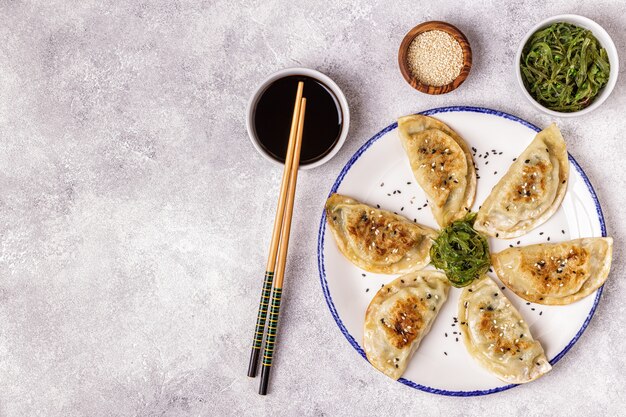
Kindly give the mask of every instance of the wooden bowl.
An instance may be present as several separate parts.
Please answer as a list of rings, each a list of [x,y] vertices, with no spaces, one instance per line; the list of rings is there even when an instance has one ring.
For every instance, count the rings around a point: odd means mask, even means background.
[[[399,49],[398,58],[399,67],[405,80],[414,88],[421,92],[434,95],[444,94],[454,90],[465,81],[470,71],[472,63],[472,52],[468,41],[464,34],[457,28],[450,24],[440,21],[430,21],[419,24],[409,31],[403,39]],[[415,37],[424,32],[432,30],[440,30],[445,32],[452,36],[461,46],[463,54],[463,65],[460,73],[453,81],[446,85],[440,86],[431,86],[423,83],[412,75],[407,62],[408,49]]]

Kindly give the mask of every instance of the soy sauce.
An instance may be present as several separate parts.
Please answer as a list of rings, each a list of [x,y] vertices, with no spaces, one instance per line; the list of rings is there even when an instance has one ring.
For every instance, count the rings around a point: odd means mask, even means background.
[[[300,161],[301,166],[318,161],[328,154],[338,141],[341,133],[343,120],[341,108],[336,97],[330,89],[321,82],[311,77],[300,75],[294,75],[279,79],[270,84],[261,95],[256,106],[254,116],[254,127],[261,146],[278,161],[284,163],[287,149],[298,82],[304,81],[303,95],[307,100]]]

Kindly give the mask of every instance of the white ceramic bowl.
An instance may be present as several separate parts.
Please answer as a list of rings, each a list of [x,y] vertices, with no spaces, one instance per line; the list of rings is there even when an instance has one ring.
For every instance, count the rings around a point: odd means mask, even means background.
[[[341,108],[342,114],[342,129],[338,141],[326,156],[321,159],[311,163],[299,166],[302,169],[309,169],[317,167],[325,163],[329,160],[337,153],[344,143],[349,130],[350,116],[348,104],[344,94],[334,81],[324,74],[318,71],[312,69],[295,67],[297,68],[292,68],[284,69],[272,74],[263,81],[255,90],[247,105],[247,114],[246,125],[249,137],[253,145],[260,154],[270,161],[281,166],[284,164],[278,161],[262,148],[256,134],[254,127],[254,113],[257,102],[267,87],[273,82],[284,77],[294,75],[304,75],[315,79],[321,82],[330,89],[337,99]]]
[[[542,21],[529,30],[520,43],[515,59],[515,69],[518,83],[525,97],[536,107],[547,114],[558,117],[572,117],[586,114],[598,108],[608,97],[611,93],[617,81],[619,70],[619,65],[617,49],[613,41],[607,32],[596,22],[588,18],[579,15],[569,14],[564,14],[551,17]],[[610,71],[608,83],[604,86],[591,104],[587,107],[579,111],[566,113],[549,110],[537,102],[529,93],[524,85],[520,68],[520,62],[523,48],[531,36],[536,32],[556,22],[566,22],[590,30],[597,39],[602,47],[606,49],[610,65]]]

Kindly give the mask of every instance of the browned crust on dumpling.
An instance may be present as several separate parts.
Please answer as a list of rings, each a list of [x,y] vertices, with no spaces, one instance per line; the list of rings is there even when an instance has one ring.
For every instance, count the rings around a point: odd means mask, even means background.
[[[380,288],[368,306],[365,316],[363,342],[363,348],[369,362],[377,369],[393,379],[398,379],[403,373],[422,340],[428,333],[447,297],[450,286],[445,274],[439,271],[426,270],[414,272],[403,275]]]
[[[571,303],[585,297],[600,287],[607,279],[610,268],[612,253],[612,238],[585,238],[559,243],[530,245],[526,247],[510,248],[491,256],[495,272],[503,283],[519,296],[530,302],[549,305],[562,305]],[[593,271],[591,265],[597,265]]]
[[[445,189],[441,190],[425,190],[431,201],[441,203],[437,205],[431,204],[431,208],[439,225],[443,227],[453,221],[464,217],[473,204],[476,191],[477,181],[475,165],[469,148],[466,142],[452,129],[447,125],[439,120],[432,117],[415,114],[413,115],[405,116],[398,119],[399,130],[402,126],[414,122],[419,126],[411,125],[415,128],[407,131],[407,135],[400,134],[404,145],[407,140],[413,135],[422,135],[426,132],[438,132],[448,136],[462,149],[467,168],[464,181],[457,177],[458,184],[454,182],[454,178],[443,178],[435,180]],[[459,207],[454,207],[455,211],[445,215],[441,212],[445,203],[453,188],[464,186],[464,192]],[[412,163],[413,172],[421,186],[423,184],[418,177],[422,174],[415,170]],[[445,161],[439,161],[439,163],[444,162],[445,168]],[[443,183],[444,179],[448,184]],[[439,168],[441,172],[441,164]],[[452,180],[452,184],[448,183]]]
[[[349,213],[345,230],[351,237],[362,241],[364,245],[373,255],[374,261],[381,262],[396,262],[406,255],[407,252],[423,238],[410,230],[410,226],[405,220],[397,218],[386,213],[381,210],[366,209],[362,208]]]
[[[509,168],[507,172],[494,187],[478,212],[474,227],[478,231],[489,236],[504,238],[514,238],[526,233],[547,221],[559,208],[567,190],[569,174],[569,162],[565,142],[557,126],[553,124],[538,133],[529,145]]]
[[[467,170],[467,163],[461,147],[455,142],[453,138],[438,130],[431,129],[423,132],[412,139],[418,142],[413,157],[414,172],[418,172],[425,178],[424,184],[428,184],[429,188],[428,193],[431,199],[439,205],[445,204],[453,189],[467,185],[467,178],[458,178],[452,173],[461,170]]]
[[[385,330],[391,343],[397,348],[400,349],[412,343],[423,328],[424,324],[424,317],[427,307],[423,299],[419,299],[415,297],[409,297],[408,299],[397,301],[392,308],[390,314],[387,319],[381,319],[382,324],[386,325]]]
[[[325,208],[328,225],[342,254],[355,265],[370,272],[391,274],[398,273],[404,273],[421,269],[429,263],[429,249],[436,234],[434,230],[410,221],[403,217],[385,210],[378,209],[368,206],[348,197],[338,194],[333,194],[327,201]]]

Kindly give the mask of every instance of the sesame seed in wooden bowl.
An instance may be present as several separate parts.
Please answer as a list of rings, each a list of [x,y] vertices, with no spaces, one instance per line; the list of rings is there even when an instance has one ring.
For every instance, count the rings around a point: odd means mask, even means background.
[[[464,82],[468,75],[472,64],[472,55],[469,43],[464,34],[453,25],[439,21],[430,21],[419,24],[408,32],[401,43],[398,55],[398,60],[401,72],[406,81],[414,88],[421,92],[434,95],[447,93],[455,89]]]

